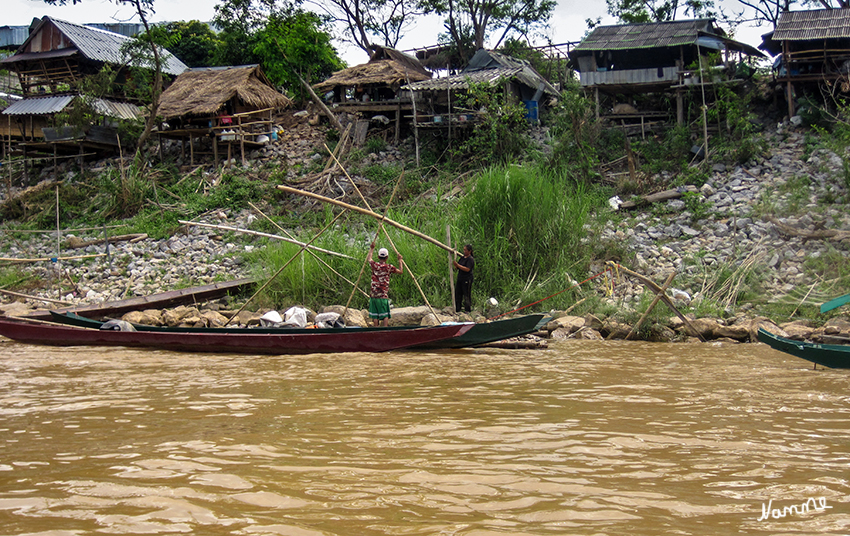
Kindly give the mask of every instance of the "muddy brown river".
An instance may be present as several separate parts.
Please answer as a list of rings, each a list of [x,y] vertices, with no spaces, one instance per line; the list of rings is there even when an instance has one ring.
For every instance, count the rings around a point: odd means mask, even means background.
[[[850,534],[850,370],[822,369],[762,345],[563,341],[545,350],[475,350],[296,356],[198,355],[124,349],[36,347],[1,340],[0,345],[0,535],[58,536],[121,534],[440,536],[563,535],[609,535]]]

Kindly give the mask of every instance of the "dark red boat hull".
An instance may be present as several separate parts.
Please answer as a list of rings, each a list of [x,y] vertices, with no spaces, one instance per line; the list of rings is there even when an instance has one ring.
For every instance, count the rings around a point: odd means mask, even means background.
[[[189,352],[280,354],[333,353],[348,352],[382,352],[426,344],[462,335],[471,328],[472,324],[449,325],[386,331],[361,331],[355,328],[346,328],[332,331],[324,330],[313,333],[253,333],[248,329],[238,333],[163,332],[121,331],[99,330],[5,318],[0,318],[0,335],[21,342],[32,344],[60,346],[119,346],[153,348]]]

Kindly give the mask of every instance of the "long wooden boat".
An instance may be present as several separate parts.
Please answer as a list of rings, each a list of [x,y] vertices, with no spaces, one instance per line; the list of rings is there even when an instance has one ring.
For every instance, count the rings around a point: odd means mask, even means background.
[[[781,337],[760,328],[757,334],[758,340],[778,350],[829,368],[850,368],[850,345],[828,344],[821,344],[798,341]]]
[[[281,330],[275,333],[262,333],[249,329],[228,332],[120,331],[94,329],[0,317],[0,335],[21,342],[32,344],[62,346],[116,346],[139,347],[191,352],[287,354],[358,352],[380,352],[402,349],[452,338],[464,334],[472,328],[473,324],[456,324],[405,329],[374,331],[353,328],[341,329],[314,329],[295,332]]]
[[[490,322],[474,324],[471,330],[456,337],[416,346],[416,348],[430,349],[447,348],[457,348],[472,347],[528,334],[537,330],[547,317],[542,314],[529,315]]]
[[[472,347],[528,334],[537,330],[549,319],[545,314],[533,314],[486,323],[473,324],[471,329],[465,333],[455,337],[414,346],[413,348],[431,349]],[[173,327],[151,326],[140,324],[131,324],[139,331],[164,332],[211,332],[226,333],[241,332],[247,329],[254,333],[279,333],[283,331],[289,333],[312,332],[312,329],[285,328],[215,328]],[[53,312],[52,320],[59,323],[97,329],[102,325],[102,321],[86,318],[73,313]],[[368,331],[394,331],[412,328],[408,327],[368,327],[356,329]]]

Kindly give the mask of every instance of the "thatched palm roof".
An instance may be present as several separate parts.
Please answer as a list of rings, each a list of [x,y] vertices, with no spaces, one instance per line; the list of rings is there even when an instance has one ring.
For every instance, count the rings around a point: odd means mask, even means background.
[[[258,65],[236,67],[191,69],[178,76],[170,87],[162,93],[158,114],[166,119],[190,115],[210,115],[219,112],[230,99],[237,97],[246,105],[259,109],[268,108],[285,108],[291,104],[291,100],[276,90],[262,72]]]
[[[376,47],[368,63],[358,65],[336,72],[328,79],[313,86],[317,91],[322,92],[328,91],[338,86],[351,86],[377,84],[391,86],[395,91],[406,83],[430,79],[432,75],[417,59],[394,49],[386,47]]]

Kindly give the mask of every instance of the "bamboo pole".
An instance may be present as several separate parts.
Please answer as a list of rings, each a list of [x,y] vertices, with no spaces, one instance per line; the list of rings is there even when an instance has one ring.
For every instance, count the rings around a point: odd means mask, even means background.
[[[57,257],[29,258],[10,258],[0,257],[0,262],[23,263],[31,262],[56,261],[75,260],[107,256],[104,252],[101,254],[83,255],[79,256]]]
[[[227,326],[233,318],[236,318],[255,297],[261,292],[292,262],[314,241],[320,237],[331,225],[345,213],[345,211],[341,211],[338,215],[307,243],[303,245],[299,251],[297,252],[264,284],[230,317],[223,327]]]
[[[609,265],[624,272],[625,273],[634,277],[642,282],[652,290],[659,294],[664,302],[683,322],[691,331],[696,336],[703,342],[707,342],[704,338],[689,321],[675,306],[670,298],[665,293],[660,293],[661,287],[650,279],[636,272],[630,270],[612,261],[609,261]]]
[[[450,252],[447,252],[448,262],[448,270],[450,289],[450,295],[453,305],[457,305],[454,303],[455,297],[455,289],[453,268],[453,264],[454,258]],[[446,244],[451,247],[451,240],[450,225],[446,224]]]
[[[409,265],[407,265],[411,278],[421,295],[427,306],[436,319],[438,319],[437,315],[419,284],[417,279]],[[368,202],[354,181],[350,176],[344,166],[337,160],[337,163],[340,167],[356,191],[366,207],[371,210]],[[395,253],[398,257],[398,251],[392,239],[383,224],[387,219],[385,214],[381,220],[381,224],[380,228],[384,233]],[[403,171],[396,185],[396,188],[402,179],[404,174]],[[400,263],[403,269],[405,264],[402,259]]]
[[[178,220],[179,223],[192,226],[211,228],[247,234],[280,240],[298,245],[304,247],[305,243],[293,239],[271,234],[225,226],[180,220]],[[353,258],[344,254],[308,245],[309,249],[335,256],[348,259],[352,259]]]
[[[385,208],[385,213],[381,219],[379,224],[379,228],[374,237],[371,243],[370,250],[379,237],[381,231],[384,227],[384,223],[386,219],[386,215],[392,203],[404,173],[403,171],[395,185],[390,198]],[[357,280],[345,306],[344,314],[347,312],[356,288],[359,288],[359,284],[369,257],[367,256],[361,265]]]
[[[659,293],[658,291],[654,299],[635,325],[630,330],[624,340],[630,340],[632,337],[640,328],[643,323],[650,314],[661,299],[662,294],[665,293],[669,286],[672,282],[676,274],[674,271],[668,277],[661,289]]]
[[[331,204],[381,220],[383,219],[386,223],[401,230],[425,240],[445,250],[455,254],[460,255],[457,251],[433,238],[367,209],[359,207],[314,193],[301,190],[278,184],[277,188],[285,192],[312,198],[322,202]]]
[[[332,272],[354,287],[355,283],[351,281],[331,267],[329,264],[313,252],[311,247],[305,250],[312,255],[314,259],[315,259],[321,263]],[[266,215],[257,207],[252,203],[247,203],[257,212],[278,229],[292,239],[292,235]],[[368,298],[369,294],[358,288],[362,294]]]
[[[50,299],[41,297],[24,294],[2,289],[0,289],[0,293],[5,294],[11,296],[34,300],[41,301],[48,303],[52,303],[69,306],[73,305],[72,303],[63,301]]]

